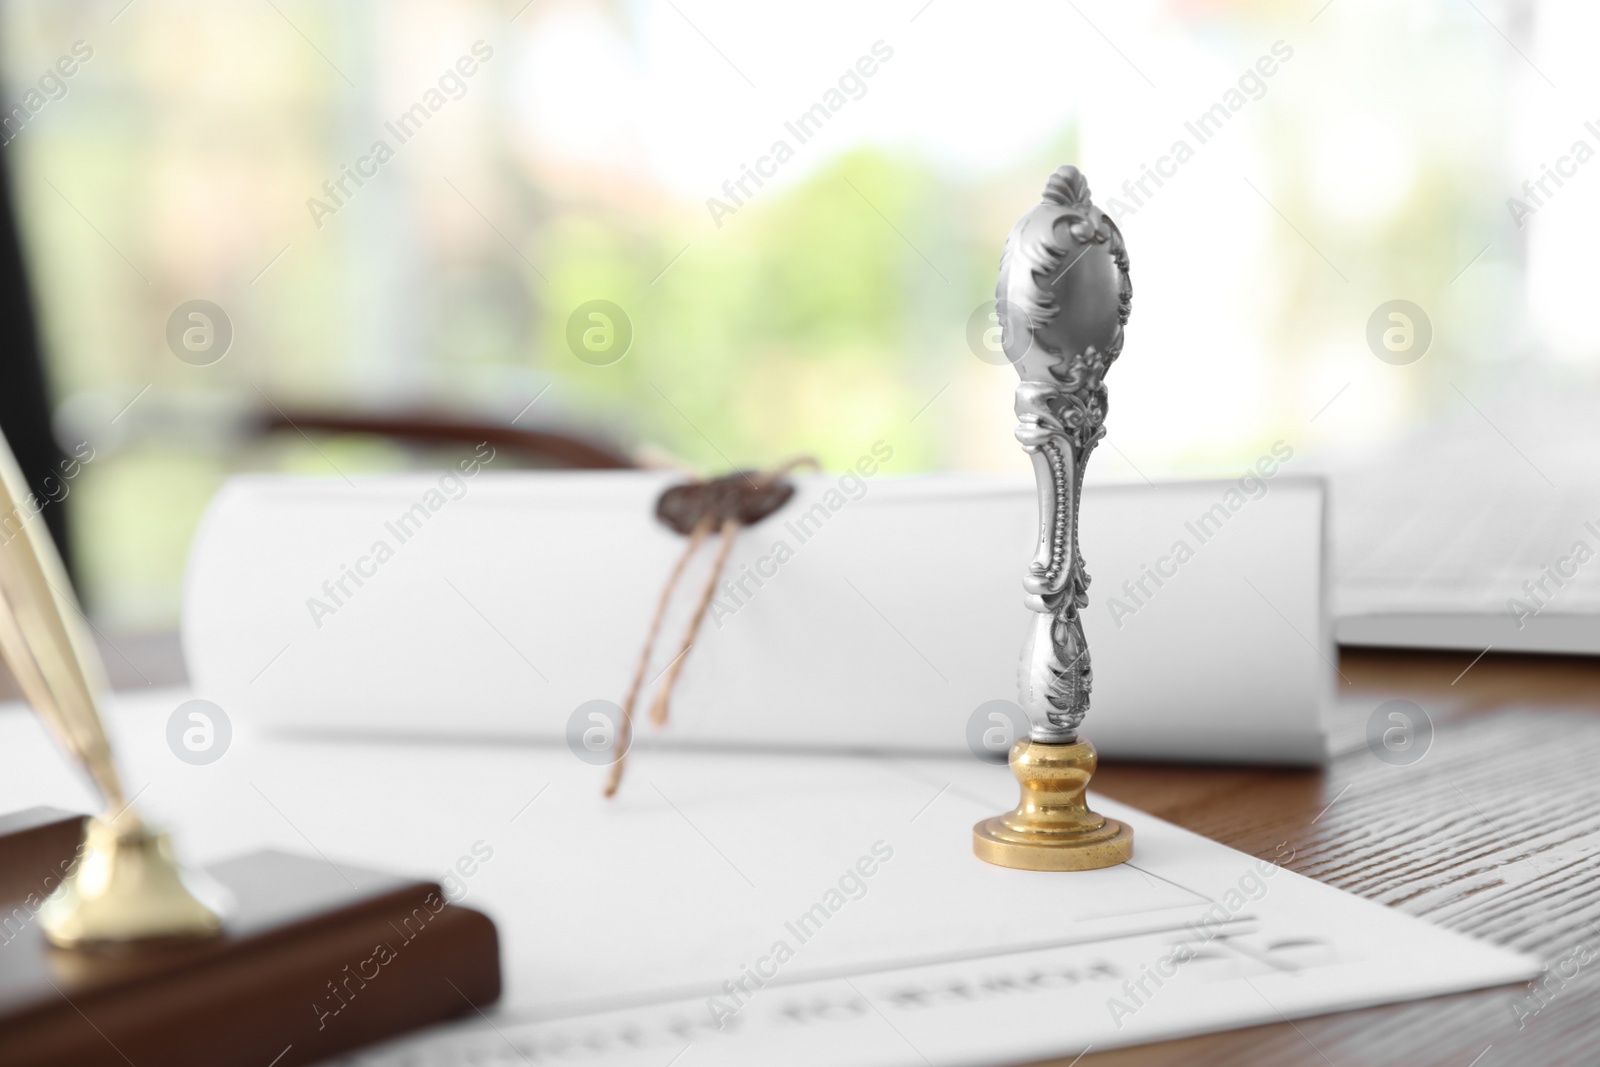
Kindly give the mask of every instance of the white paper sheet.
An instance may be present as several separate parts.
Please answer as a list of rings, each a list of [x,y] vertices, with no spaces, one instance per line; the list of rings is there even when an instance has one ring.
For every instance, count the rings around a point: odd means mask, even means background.
[[[1297,457],[1295,470],[1319,469],[1329,478],[1337,505],[1331,526],[1336,634],[1340,644],[1504,652],[1600,655],[1600,508],[1600,471],[1594,462],[1600,443],[1594,391],[1565,382],[1554,391],[1526,383],[1440,407],[1429,421],[1392,440]]]
[[[193,546],[184,613],[185,650],[198,690],[236,714],[303,730],[560,738],[577,706],[596,699],[621,701],[661,585],[683,543],[652,519],[653,501],[669,474],[483,474],[445,484],[428,474],[345,481],[258,477],[233,480],[218,494]],[[1031,482],[962,476],[896,479],[805,476],[791,505],[739,537],[726,574],[740,589],[719,595],[679,683],[671,728],[641,742],[967,752],[969,721],[984,702],[1015,699],[1017,658],[1031,617],[1022,604],[1021,577],[1033,549],[1037,511]],[[1189,760],[1319,762],[1325,753],[1320,711],[1331,692],[1333,651],[1323,592],[1323,493],[1320,481],[1279,478],[1086,489],[1080,535],[1093,583],[1084,623],[1094,659],[1095,694],[1087,732],[1104,754]],[[692,591],[665,627],[651,677],[674,658]]]
[[[464,1063],[634,1065],[937,1065],[1024,1061],[1522,980],[1538,971],[1534,960],[1435,927],[1276,867],[1288,850],[1254,859],[1102,798],[1097,807],[1135,827],[1134,862],[1098,873],[1042,874],[993,868],[970,855],[971,823],[1015,803],[1016,789],[1007,769],[959,759],[652,752],[638,755],[622,794],[612,803],[600,798],[600,772],[559,747],[538,744],[287,741],[241,723],[221,760],[192,767],[167,749],[166,720],[187,694],[159,693],[117,707],[110,729],[142,811],[175,830],[181,855],[198,864],[269,846],[356,865],[444,878],[449,895],[492,916],[500,929],[506,987],[497,1009],[352,1058],[352,1064],[418,1067]],[[90,798],[29,714],[0,710],[0,811],[44,803],[83,810]],[[774,976],[736,1001],[723,987],[756,969]],[[736,1013],[715,1027],[713,997]],[[307,990],[308,1014],[327,993]],[[774,964],[780,941],[794,954]]]

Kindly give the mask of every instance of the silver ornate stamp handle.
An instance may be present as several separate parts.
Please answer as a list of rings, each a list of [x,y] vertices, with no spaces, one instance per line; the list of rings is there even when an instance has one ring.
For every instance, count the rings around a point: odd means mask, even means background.
[[[1049,178],[1042,201],[1019,220],[1006,239],[996,294],[1003,350],[1022,380],[1016,390],[1017,438],[1031,456],[1036,475],[1040,522],[1037,549],[1024,578],[1027,606],[1038,614],[1023,647],[1019,673],[1019,700],[1029,717],[1031,740],[1047,744],[1073,744],[1088,708],[1092,683],[1090,659],[1079,614],[1087,604],[1088,577],[1078,543],[1078,512],[1087,457],[1103,435],[1108,399],[1103,375],[1120,353],[1131,306],[1131,284],[1124,240],[1115,223],[1091,202],[1088,184],[1076,167],[1063,166]]]

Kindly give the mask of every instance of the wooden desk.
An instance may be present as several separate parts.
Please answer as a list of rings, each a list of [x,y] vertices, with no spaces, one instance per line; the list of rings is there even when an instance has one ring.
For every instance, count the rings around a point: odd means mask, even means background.
[[[1077,1061],[1084,1067],[1138,1065],[1441,1064],[1456,1067],[1600,1063],[1600,659],[1456,654],[1346,650],[1340,656],[1341,688],[1345,696],[1374,698],[1355,711],[1361,726],[1379,697],[1400,696],[1417,702],[1431,717],[1435,735],[1424,757],[1407,767],[1384,764],[1359,743],[1320,772],[1103,763],[1095,780],[1097,790],[1248,853],[1275,859],[1283,842],[1294,850],[1291,869],[1453,929],[1524,950],[1554,963],[1586,944],[1596,956],[1543,1009],[1519,1022],[1511,1005],[1537,1006],[1525,985],[1088,1055]],[[184,671],[174,636],[138,639],[101,649],[119,689],[181,683]]]
[[[1527,984],[1084,1056],[1080,1065],[1319,1064],[1447,1064],[1456,1067],[1600,1063],[1600,659],[1512,656],[1400,652],[1345,649],[1340,660],[1344,696],[1409,698],[1428,712],[1435,728],[1431,746],[1419,761],[1402,767],[1384,763],[1361,744],[1318,773],[1103,763],[1095,780],[1097,790],[1256,856],[1274,858],[1285,841],[1294,851],[1289,868],[1446,927],[1526,951],[1554,964],[1586,945],[1591,960],[1536,1012],[1519,1019],[1512,1005],[1539,1008]]]

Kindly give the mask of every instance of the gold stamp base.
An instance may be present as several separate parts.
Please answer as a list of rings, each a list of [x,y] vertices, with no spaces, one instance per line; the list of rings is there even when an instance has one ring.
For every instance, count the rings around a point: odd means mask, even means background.
[[[1012,747],[1009,763],[1022,788],[1021,802],[1012,812],[982,821],[974,826],[973,853],[986,862],[1016,869],[1043,871],[1069,871],[1105,868],[1129,861],[1133,851],[1133,831],[1125,825],[1092,812],[1083,795],[1098,763],[1095,748],[1085,740],[1074,744],[1040,744],[1025,738]]]

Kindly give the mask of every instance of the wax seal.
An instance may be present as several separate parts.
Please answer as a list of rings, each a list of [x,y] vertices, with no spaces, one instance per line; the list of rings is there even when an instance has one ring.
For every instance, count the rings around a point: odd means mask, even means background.
[[[680,535],[689,536],[698,525],[709,520],[716,526],[730,519],[744,526],[754,525],[778,510],[792,498],[795,486],[788,479],[761,472],[738,471],[707,481],[692,481],[671,486],[659,496],[656,506],[656,518]]]
[[[653,725],[660,727],[668,721],[671,696],[699,631],[738,531],[760,522],[782,508],[793,496],[796,488],[786,475],[798,466],[817,466],[814,460],[804,456],[765,472],[738,470],[709,480],[695,479],[667,487],[656,500],[655,516],[662,524],[687,539],[687,544],[670,572],[660,597],[623,703],[615,756],[604,791],[607,797],[615,796],[624,774],[636,707],[665,614],[679,581],[702,543],[714,532],[721,534],[709,573],[677,652],[658,678],[649,716]]]

